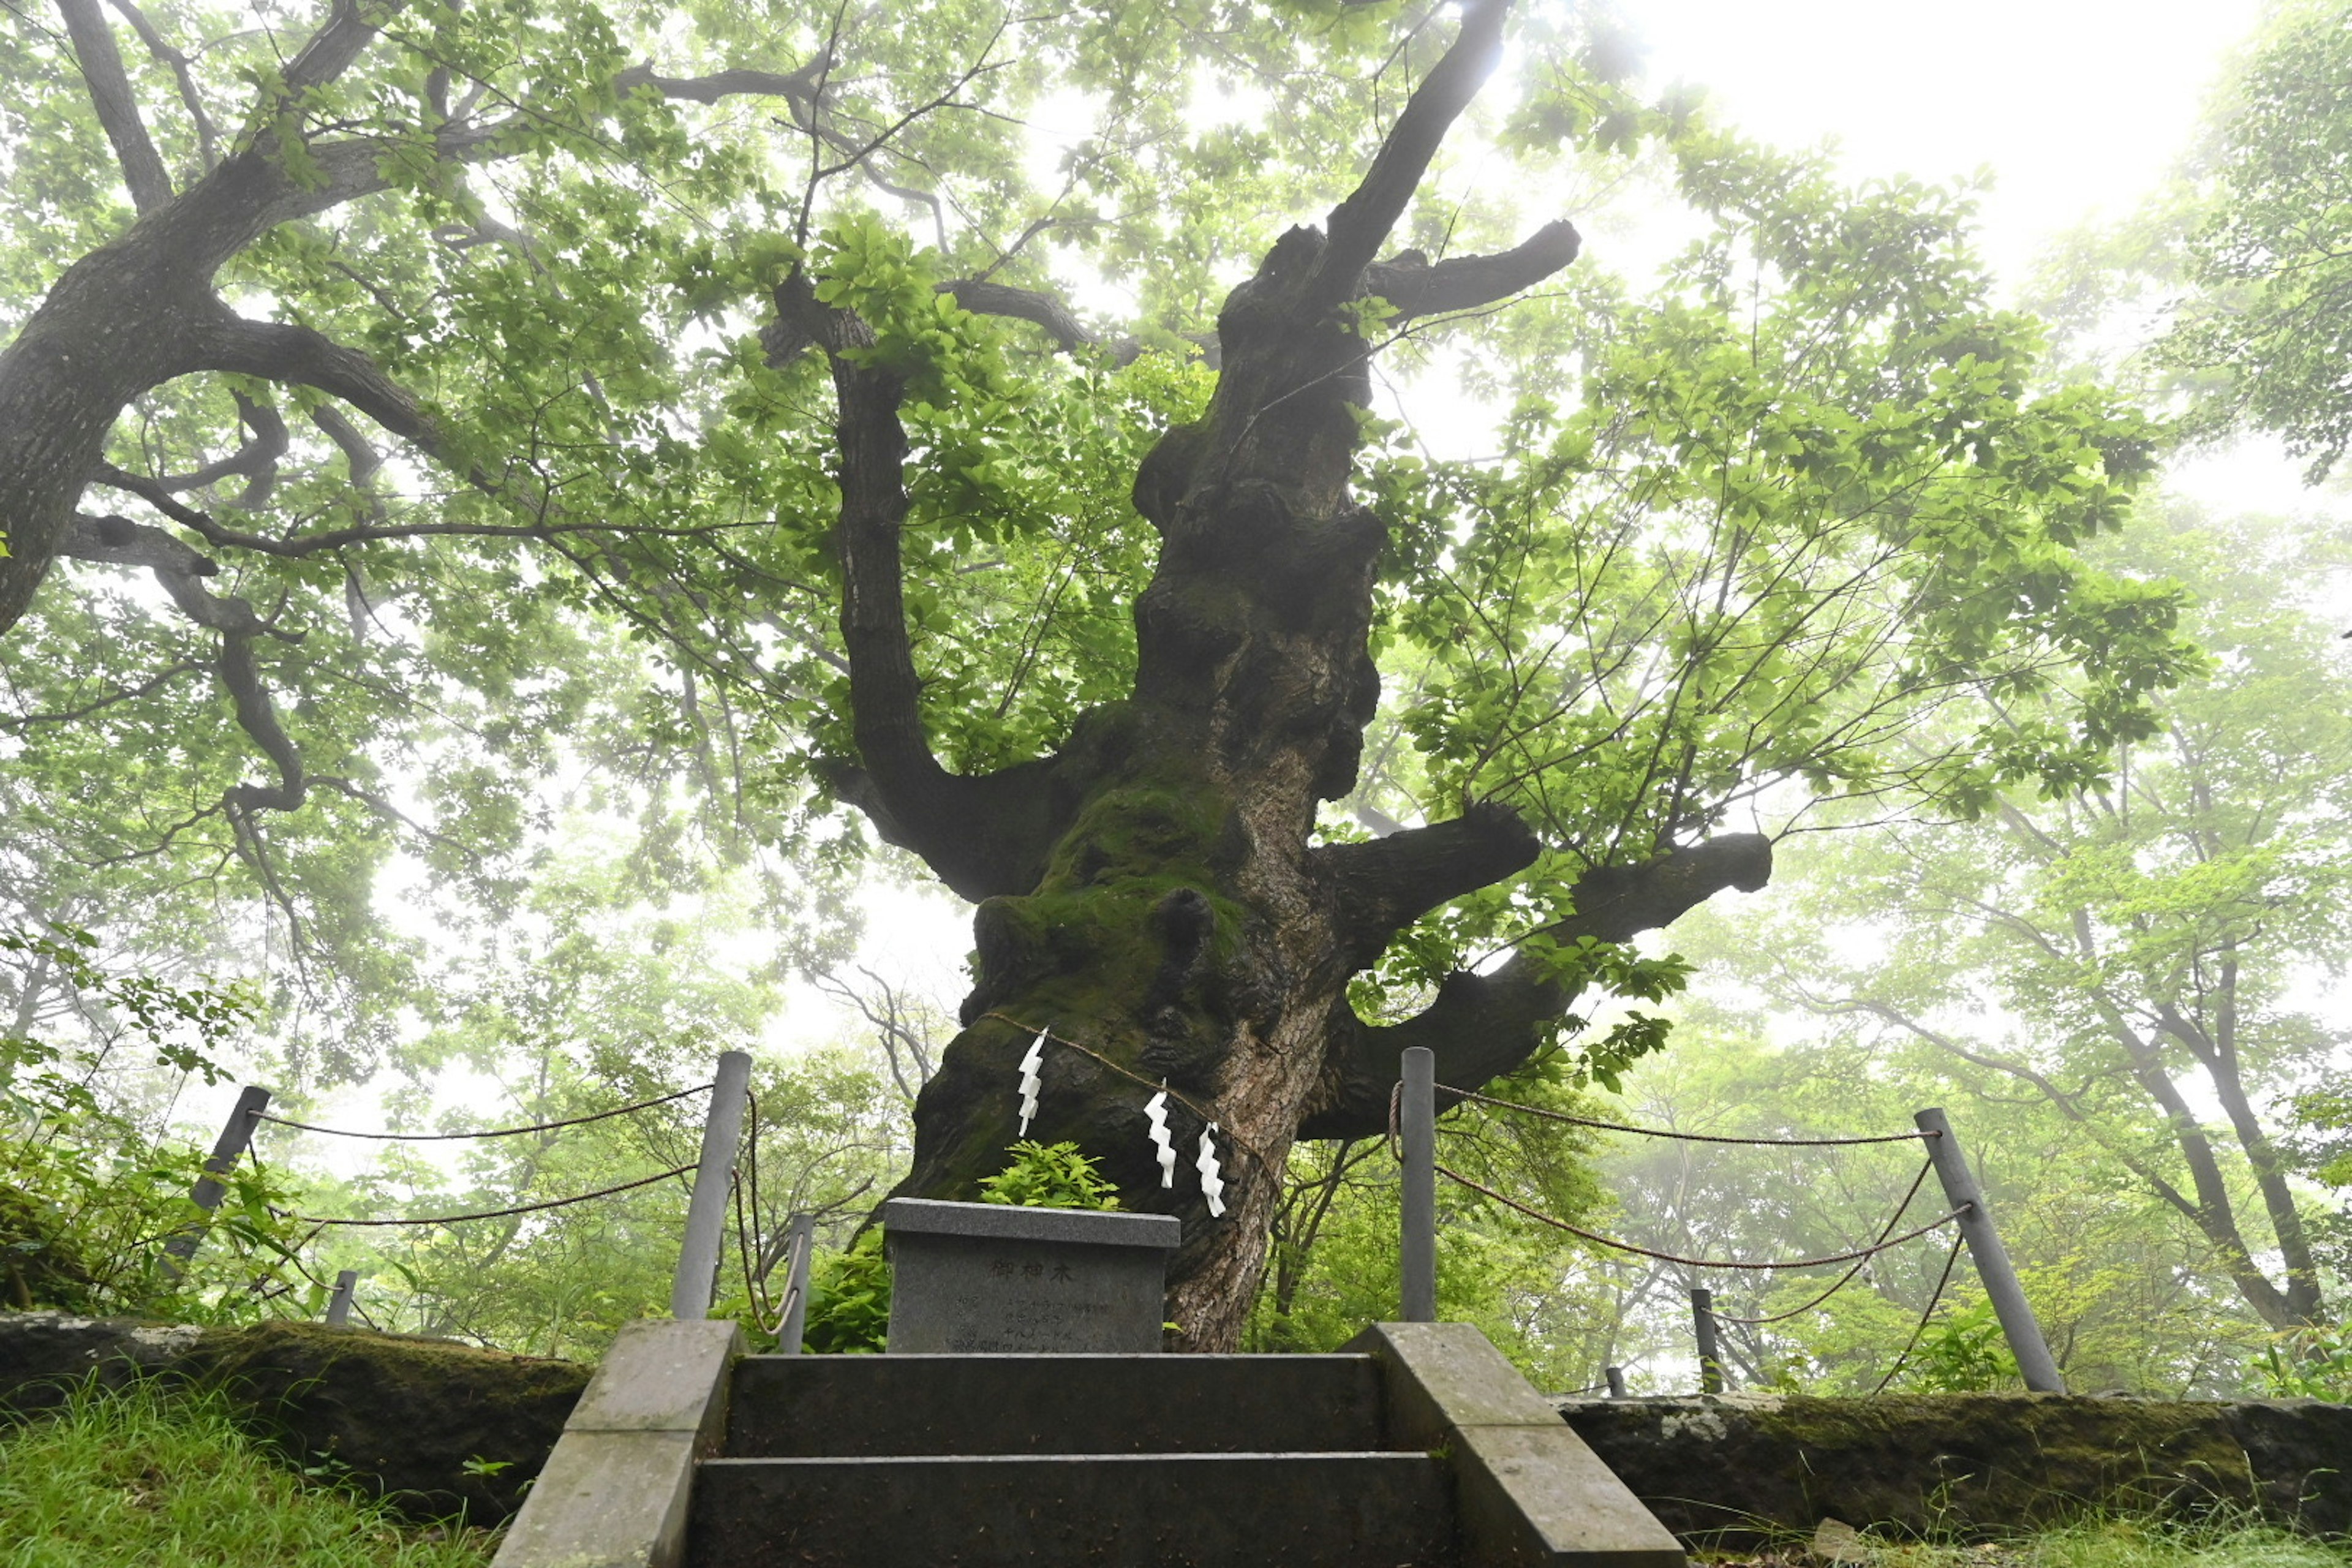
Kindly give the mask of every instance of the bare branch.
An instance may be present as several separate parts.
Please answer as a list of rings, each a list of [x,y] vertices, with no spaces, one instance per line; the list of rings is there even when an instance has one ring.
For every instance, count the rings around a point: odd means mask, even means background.
[[[236,784],[223,799],[234,820],[241,811],[255,809],[295,810],[306,795],[302,759],[278,720],[252,650],[255,638],[265,634],[278,635],[241,596],[216,596],[203,586],[202,579],[217,574],[218,565],[163,530],[112,516],[77,518],[58,552],[68,558],[148,568],[188,618],[222,635],[222,645],[214,668],[233,705],[238,723],[278,771],[276,785]]]
[[[613,80],[615,92],[625,97],[642,87],[649,87],[667,98],[686,100],[709,105],[730,95],[772,96],[813,103],[817,96],[816,84],[829,62],[824,55],[792,73],[777,73],[744,68],[729,69],[700,78],[682,79],[658,75],[649,62],[625,69]]]
[[[346,458],[350,481],[356,487],[365,488],[383,464],[383,455],[331,405],[321,405],[311,412],[312,422],[334,442]]]
[[[160,477],[151,482],[169,493],[206,487],[232,475],[244,476],[248,484],[235,504],[242,510],[259,506],[274,487],[276,464],[289,448],[290,437],[283,419],[275,409],[239,392],[232,394],[245,426],[253,437],[236,452],[185,475]]]
[[[152,56],[172,71],[183,103],[188,111],[196,132],[200,167],[208,170],[217,163],[217,131],[206,110],[193,74],[192,65],[185,53],[169,44],[134,0],[110,0],[111,5],[128,20]]]
[[[197,661],[181,660],[169,664],[147,680],[136,686],[120,689],[76,709],[27,713],[0,721],[0,729],[17,731],[42,723],[74,724],[121,702],[140,700],[152,695],[180,677],[206,668]]]

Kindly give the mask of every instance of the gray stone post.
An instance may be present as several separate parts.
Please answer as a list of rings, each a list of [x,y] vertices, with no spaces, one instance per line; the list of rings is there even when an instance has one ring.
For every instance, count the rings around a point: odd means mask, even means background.
[[[230,1172],[247,1148],[258,1117],[272,1098],[269,1089],[250,1085],[243,1089],[204,1167],[206,1173],[193,1185],[189,1197],[207,1214],[217,1211],[226,1190],[217,1177]],[[166,1279],[175,1281],[180,1279],[204,1237],[205,1227],[200,1224],[184,1229],[166,1241],[160,1265]]]
[[[348,1326],[353,1305],[357,1269],[345,1269],[339,1272],[324,1320],[326,1326],[341,1328]]]
[[[1712,1294],[1709,1289],[1695,1288],[1689,1291],[1693,1313],[1698,1357],[1702,1394],[1722,1394],[1725,1386],[1724,1371],[1717,1341],[1717,1325],[1712,1310]]]
[[[784,1354],[801,1353],[808,1300],[809,1280],[814,1244],[814,1217],[806,1214],[796,1214],[789,1220],[792,1264],[786,1279],[787,1306],[778,1336],[777,1352]]]
[[[708,1317],[715,1293],[735,1159],[740,1141],[751,1058],[746,1052],[731,1051],[721,1054],[708,1109],[700,1152],[671,1300],[673,1319],[699,1321]]]
[[[1407,1322],[1436,1321],[1434,1176],[1434,1055],[1428,1047],[1411,1047],[1402,1052],[1400,1126],[1402,1154],[1401,1320]]]
[[[1961,1211],[1958,1221],[1970,1255],[2029,1390],[2063,1394],[2066,1389],[2009,1259],[1978,1183],[1942,1108],[1929,1108],[1915,1113],[1915,1122],[1925,1134],[1928,1155],[1951,1207]]]

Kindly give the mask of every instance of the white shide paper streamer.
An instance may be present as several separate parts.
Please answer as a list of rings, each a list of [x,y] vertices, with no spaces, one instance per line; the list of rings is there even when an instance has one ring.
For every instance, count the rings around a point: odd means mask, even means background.
[[[1147,1114],[1150,1129],[1150,1137],[1156,1149],[1156,1158],[1161,1171],[1163,1189],[1172,1188],[1176,1155],[1169,1128],[1166,1107],[1168,1099],[1167,1091],[1163,1089],[1148,1102]]]
[[[1020,1124],[1019,1136],[1025,1137],[1037,1110],[1041,1082],[1042,1047],[1048,1031],[1041,1028],[1020,1064]]]
[[[1210,1121],[1200,1138],[1196,1165],[1200,1174],[1202,1192],[1212,1217],[1222,1217],[1224,1210],[1222,1195],[1224,1186],[1213,1141],[1219,1124]]]

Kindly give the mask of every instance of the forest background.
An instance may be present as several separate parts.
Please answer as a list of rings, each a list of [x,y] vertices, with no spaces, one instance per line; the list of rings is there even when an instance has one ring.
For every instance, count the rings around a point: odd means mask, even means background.
[[[1596,1009],[1578,1039],[1507,1092],[1622,1120],[1731,1135],[1876,1133],[1944,1103],[1979,1157],[2043,1322],[2076,1384],[2166,1393],[2347,1392],[2344,938],[2347,540],[2325,310],[2265,271],[2352,198],[2308,194],[2352,141],[2341,6],[2265,12],[2193,124],[2181,90],[2142,88],[2088,132],[2137,148],[2148,194],[2101,191],[2110,217],[2044,250],[2018,238],[2084,202],[2081,168],[2014,155],[1988,199],[2003,290],[2050,325],[2049,382],[2108,378],[2174,420],[2169,471],[2090,553],[2123,577],[2187,584],[2189,628],[2210,658],[2086,790],[2005,792],[1973,817],[1763,793],[1749,807],[1781,848],[1773,885],[1642,944],[1651,1007]],[[757,1042],[763,1188],[752,1244],[811,1210],[836,1248],[906,1163],[908,1104],[949,1030],[966,917],[761,771],[760,716],[705,721],[725,682],[588,598],[547,595],[525,625],[506,605],[543,584],[449,566],[465,591],[427,616],[341,570],[307,585],[351,606],[351,642],[384,650],[336,696],[305,694],[304,739],[364,758],[267,848],[233,821],[176,826],[175,808],[247,772],[216,701],[206,735],[158,698],[205,663],[165,594],[88,564],[86,594],[49,593],[9,644],[0,745],[10,1047],[12,1287],[23,1301],[152,1306],[152,1247],[237,1080],[269,1083],[284,1115],[365,1131],[469,1128],[578,1116],[700,1082],[718,1050]],[[383,1154],[268,1128],[200,1269],[167,1299],[195,1315],[316,1312],[318,1279],[353,1267],[372,1321],[545,1353],[582,1354],[665,1298],[682,1197],[672,1185],[486,1226],[318,1236],[283,1212],[367,1217],[520,1206],[685,1163],[696,1129],[692,1103],[440,1157],[426,1144]],[[1895,1154],[1674,1151],[1458,1111],[1464,1159],[1531,1205],[1669,1251],[1767,1258],[1832,1251],[1874,1234],[1912,1174]],[[1448,1214],[1443,1296],[1552,1387],[1588,1386],[1616,1363],[1643,1390],[1689,1382],[1682,1291],[1705,1282],[1739,1316],[1793,1309],[1836,1274],[1773,1282],[1617,1259],[1493,1206]],[[1670,138],[1591,132],[1568,179],[1588,245],[1571,315],[1537,306],[1427,342],[1382,396],[1395,450],[1433,462],[1478,452],[1487,429],[1428,411],[1449,397],[1499,416],[1551,334],[1644,298],[1702,226]],[[1251,1343],[1325,1348],[1394,1300],[1393,1176],[1377,1140],[1306,1146],[1295,1156]],[[78,236],[126,199],[56,22],[17,15],[6,71],[32,91],[10,111],[15,181],[10,316],[20,322]],[[1238,51],[1173,107],[1216,195],[1192,219],[1246,252],[1307,187],[1234,173],[1262,128],[1360,135],[1318,72]],[[1736,1381],[1860,1393],[1886,1374],[1933,1298],[1943,1253],[1928,1241],[1874,1264],[1823,1308],[1729,1334]],[[169,493],[230,510],[330,505],[236,382],[207,409],[153,404],[139,438],[197,476]],[[1580,13],[1572,44],[1595,77],[1688,109],[1675,76],[1722,79],[1738,30],[1668,10],[1616,20]],[[1846,203],[1895,201],[1939,235],[1967,229],[1968,197],[1911,186],[1850,194],[1844,182],[1973,162],[1906,143],[1888,122],[1857,133],[1843,164],[1792,163],[1765,210],[1801,224]],[[1898,1375],[1908,1387],[1991,1386],[2010,1373],[1965,1270]],[[844,172],[921,244],[950,223],[913,158]],[[452,215],[451,253],[488,246],[531,271],[520,190]],[[205,14],[124,11],[150,91],[182,89],[171,39],[204,36]],[[870,1329],[870,1261],[832,1258],[818,1332],[847,1346]],[[1904,71],[1851,60],[1811,100],[1911,104]],[[1712,114],[1803,142],[1794,95],[1727,92]],[[1073,295],[1106,318],[1136,313],[1125,292],[1117,252],[1068,268]],[[1349,806],[1368,826],[1415,805],[1406,770],[1371,773]],[[1040,638],[1021,656],[1045,679],[1083,683],[1094,648]],[[393,463],[380,505],[462,508]],[[1187,395],[1171,354],[1134,398],[1139,420]],[[1087,592],[1082,573],[1049,571],[1006,599]],[[2009,95],[2064,98],[2005,48]],[[1458,208],[1475,211],[1478,159],[1450,171]],[[2035,219],[2001,207],[2011,183],[2047,195]],[[944,141],[930,155],[1057,160]],[[1218,275],[1222,240],[1186,260],[1196,288]],[[1714,67],[1676,57],[1676,37],[1716,40]],[[1759,63],[1788,73],[1788,50],[1748,38]],[[40,136],[81,160],[31,155]]]

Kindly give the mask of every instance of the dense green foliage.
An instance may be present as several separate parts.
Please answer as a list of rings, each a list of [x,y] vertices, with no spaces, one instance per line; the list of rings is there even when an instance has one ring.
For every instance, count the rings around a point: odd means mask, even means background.
[[[811,1304],[804,1325],[803,1350],[810,1353],[881,1353],[887,1347],[891,1279],[888,1261],[883,1250],[881,1231],[877,1227],[860,1234],[846,1249],[819,1258],[813,1269]]]
[[[252,1019],[254,1000],[243,987],[203,983],[183,987],[145,976],[117,977],[94,963],[95,936],[61,927],[55,934],[0,931],[0,949],[43,973],[73,1023],[87,1033],[87,1051],[58,1044],[39,1018],[25,1018],[26,1032],[0,1036],[0,1114],[14,1134],[0,1145],[0,1300],[11,1307],[142,1312],[209,1321],[242,1321],[289,1297],[299,1310],[316,1311],[320,1300],[299,1272],[299,1231],[278,1209],[287,1192],[267,1172],[243,1166],[222,1176],[222,1203],[209,1214],[189,1199],[201,1170],[199,1152],[158,1140],[152,1095],[195,1081],[221,1082],[220,1062]],[[163,1246],[174,1237],[200,1238],[204,1244],[193,1267],[169,1265]]]
[[[2189,240],[2189,280],[2200,288],[2163,350],[2167,358],[2210,375],[2202,412],[2210,423],[2254,426],[2283,436],[2289,451],[2307,459],[2310,479],[2325,479],[2352,442],[2352,8],[2339,0],[2295,0],[2273,8],[2261,33],[2230,75],[2211,110],[2210,142],[2196,170],[2195,210],[2204,216]]]
[[[1123,693],[1150,542],[1125,493],[1149,441],[1198,409],[1211,379],[1197,363],[1040,356],[1027,328],[964,313],[932,288],[960,275],[1039,285],[1089,274],[1132,291],[1142,341],[1175,349],[1207,324],[1222,277],[1370,143],[1434,46],[1372,6],[1234,6],[1216,22],[1122,9],[1011,26],[945,0],[860,33],[817,126],[613,88],[612,72],[649,52],[677,74],[730,62],[787,71],[824,57],[832,10],[746,19],[579,6],[555,32],[510,11],[398,23],[304,118],[372,141],[392,185],[270,232],[231,264],[233,288],[277,301],[428,395],[445,447],[361,483],[297,391],[287,452],[172,492],[294,552],[197,536],[271,612],[251,651],[311,784],[298,811],[236,806],[254,748],[207,689],[207,639],[107,568],[63,567],[12,643],[5,796],[22,917],[62,918],[100,898],[125,950],[282,944],[273,1020],[335,1072],[364,1069],[397,1037],[396,1008],[432,987],[418,942],[377,918],[372,874],[399,847],[488,922],[512,910],[547,825],[542,780],[578,771],[648,829],[634,873],[688,889],[761,843],[825,866],[851,847],[816,765],[849,751],[828,538],[834,493],[821,364],[761,346],[767,292],[795,264],[877,326],[879,353],[913,375],[907,600],[929,731],[951,767],[1001,766],[1060,741],[1079,711]],[[1368,487],[1393,532],[1375,641],[1402,682],[1370,805],[1407,819],[1488,795],[1517,805],[1554,846],[1534,876],[1449,910],[1397,948],[1365,1004],[1407,994],[1563,907],[1576,872],[1685,843],[1783,781],[1969,806],[2001,780],[2079,784],[2179,663],[2165,589],[2083,575],[2072,554],[2146,472],[2144,424],[2092,391],[2036,388],[2032,323],[1993,309],[1964,247],[1965,207],[1932,190],[1846,193],[1816,163],[1770,155],[1714,131],[1680,98],[1644,106],[1603,23],[1528,20],[1514,101],[1492,104],[1486,132],[1532,188],[1568,205],[1641,147],[1712,228],[1646,298],[1598,266],[1505,321],[1414,324],[1402,352],[1470,341],[1510,416],[1499,462],[1433,461],[1396,430]],[[71,63],[50,35],[14,30],[17,310],[123,216]],[[240,450],[257,384],[195,377],[152,394],[120,438],[123,470],[176,477]],[[2065,667],[2087,672],[2042,730],[1899,758],[1886,745],[1920,712]],[[1433,192],[1399,238],[1442,252],[1492,243],[1528,221],[1487,182],[1475,203]],[[1041,182],[1013,123],[1055,93],[1084,93],[1095,125]],[[158,12],[163,35],[205,37],[193,89],[221,99],[252,41],[195,7]],[[528,105],[481,148],[436,157],[428,141],[468,79],[480,103]],[[140,70],[167,165],[186,168],[200,137],[167,72]],[[1182,131],[1190,91],[1265,83],[1236,122]],[[1211,37],[1196,70],[1165,68]]]
[[[982,1182],[983,1202],[1018,1206],[1113,1210],[1121,1206],[1117,1187],[1098,1174],[1096,1163],[1074,1142],[1044,1143],[1034,1140],[1019,1140],[1006,1151],[1011,1157],[1003,1172]]]
[[[421,1527],[396,1519],[384,1505],[338,1489],[331,1474],[297,1470],[248,1436],[219,1399],[189,1394],[165,1395],[148,1384],[106,1393],[91,1385],[59,1412],[0,1431],[0,1560],[14,1568],[478,1568],[489,1560],[492,1540],[481,1531],[446,1526]]]
[[[2010,794],[1981,822],[1821,835],[1790,850],[1770,901],[1693,921],[1678,934],[1708,979],[1677,1026],[1683,1048],[1634,1083],[1643,1120],[1756,1135],[1887,1132],[1925,1105],[1946,1105],[1977,1162],[2053,1348],[2076,1385],[2203,1394],[2251,1389],[2346,1398],[2344,1204],[2329,1192],[2347,1028],[2329,999],[2352,957],[2343,895],[2352,663],[2299,592],[2343,570],[2341,531],[2246,520],[2220,522],[2175,505],[2151,506],[2105,552],[2129,571],[2169,573],[2200,585],[2191,626],[2214,654],[2210,676],[2166,697],[2158,735],[2127,747],[2109,787],[2053,801]],[[1853,1247],[1874,1233],[1912,1173],[1899,1155],[1625,1147],[1602,1163],[1636,1236],[1711,1256],[1759,1257]],[[1883,1376],[1928,1304],[1943,1248],[1925,1239],[1866,1269],[1856,1287],[1782,1323],[1730,1331],[1743,1375],[1758,1382],[1864,1391]],[[2001,1383],[1999,1340],[1964,1262],[1903,1379],[1907,1386]],[[1829,1283],[1834,1269],[1774,1285],[1647,1269],[1651,1342],[1676,1343],[1679,1288],[1708,1283],[1732,1316],[1791,1310]]]

